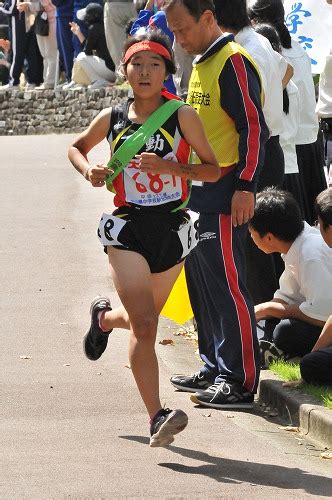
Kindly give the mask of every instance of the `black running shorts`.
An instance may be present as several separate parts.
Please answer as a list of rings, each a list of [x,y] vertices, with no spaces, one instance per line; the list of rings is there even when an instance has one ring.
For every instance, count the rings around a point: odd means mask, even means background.
[[[182,261],[196,244],[198,240],[198,235],[189,214],[182,210],[173,213],[138,210],[133,208],[121,207],[110,214],[103,214],[98,229],[98,236],[107,254],[107,246],[112,246],[117,249],[133,251],[143,256],[148,263],[152,273],[158,273],[166,271]]]

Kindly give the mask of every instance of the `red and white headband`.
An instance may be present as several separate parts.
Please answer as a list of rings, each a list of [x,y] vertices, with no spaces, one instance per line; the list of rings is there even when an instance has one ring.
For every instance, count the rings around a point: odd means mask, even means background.
[[[144,51],[150,51],[163,57],[171,61],[172,57],[170,53],[167,48],[160,44],[161,43],[146,40],[145,41],[141,41],[134,44],[129,47],[125,53],[123,59],[122,64],[126,64],[133,55],[139,52]]]

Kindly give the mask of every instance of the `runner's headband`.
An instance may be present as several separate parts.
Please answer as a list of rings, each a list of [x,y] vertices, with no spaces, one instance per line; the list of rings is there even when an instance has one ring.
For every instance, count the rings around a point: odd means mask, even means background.
[[[130,46],[125,53],[123,60],[123,64],[126,64],[133,55],[141,51],[150,51],[159,55],[171,61],[172,59],[170,52],[162,45],[159,43],[151,41],[140,41]]]

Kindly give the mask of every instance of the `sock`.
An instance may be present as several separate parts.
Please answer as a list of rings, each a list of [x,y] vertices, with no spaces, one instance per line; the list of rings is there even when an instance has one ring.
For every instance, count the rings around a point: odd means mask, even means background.
[[[99,328],[104,332],[108,332],[109,330],[104,328],[102,325],[102,323],[104,319],[104,317],[107,311],[103,310],[105,311],[100,311],[97,316],[99,325]]]

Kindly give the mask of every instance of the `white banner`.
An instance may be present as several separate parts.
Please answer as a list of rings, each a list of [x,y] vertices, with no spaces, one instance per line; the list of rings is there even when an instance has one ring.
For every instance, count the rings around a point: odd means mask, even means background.
[[[288,29],[291,35],[307,52],[311,60],[312,68],[312,73],[317,74],[321,73],[327,55],[332,44],[332,5],[327,4],[326,0],[304,0],[300,1],[288,0],[284,0],[285,16],[285,21]]]

